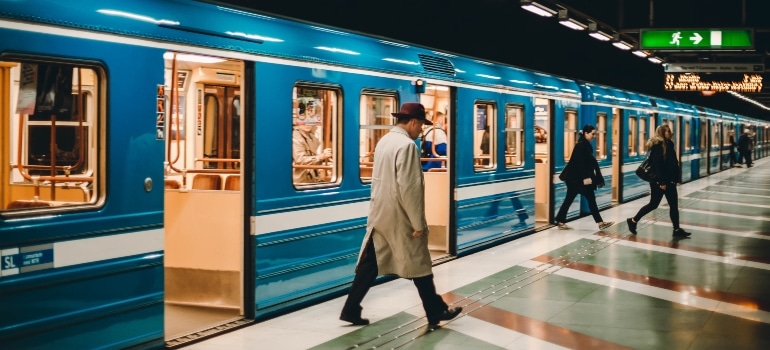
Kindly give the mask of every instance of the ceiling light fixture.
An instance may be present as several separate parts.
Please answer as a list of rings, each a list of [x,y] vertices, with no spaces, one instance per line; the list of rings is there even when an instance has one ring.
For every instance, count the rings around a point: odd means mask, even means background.
[[[608,41],[612,39],[612,35],[609,34],[602,31],[598,29],[598,25],[594,22],[590,22],[588,25],[589,36],[601,41]]]
[[[558,15],[559,23],[571,29],[576,30],[585,30],[587,27],[587,25],[575,19],[570,18],[567,10],[559,10]]]
[[[552,17],[558,12],[544,5],[534,1],[530,0],[521,0],[520,3],[522,8],[526,10],[541,16],[546,17]]]

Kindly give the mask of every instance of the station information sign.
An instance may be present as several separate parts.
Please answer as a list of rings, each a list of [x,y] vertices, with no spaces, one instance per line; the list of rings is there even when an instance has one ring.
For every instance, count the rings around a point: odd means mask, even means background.
[[[715,74],[701,75],[697,73],[665,73],[665,84],[664,89],[667,91],[705,91],[724,92],[731,91],[747,93],[756,93],[761,92],[763,85],[763,78],[761,74]]]
[[[754,48],[754,34],[753,29],[667,29],[663,30],[653,29],[641,29],[640,36],[640,49],[645,50],[668,50],[672,51],[679,50],[684,50],[693,51],[700,50],[704,51],[719,50],[750,50]]]

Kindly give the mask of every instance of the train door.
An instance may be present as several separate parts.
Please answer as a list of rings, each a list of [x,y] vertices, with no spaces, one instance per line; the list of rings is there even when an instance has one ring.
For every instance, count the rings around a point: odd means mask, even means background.
[[[622,137],[621,122],[622,110],[613,107],[612,118],[612,127],[611,131],[612,139],[611,153],[612,161],[612,203],[619,203],[621,198],[622,178],[622,171],[621,150],[623,146],[621,143]]]
[[[553,181],[551,171],[552,165],[550,160],[552,153],[552,117],[553,103],[550,99],[535,98],[535,126],[534,124],[535,139],[535,229],[545,226],[550,224],[552,215],[551,209],[552,205],[551,190]]]
[[[421,138],[421,147],[425,147],[430,156],[422,159],[425,182],[426,216],[429,228],[428,244],[433,261],[445,257],[452,253],[452,236],[454,231],[450,214],[453,200],[451,165],[451,149],[454,145],[451,138],[450,124],[453,114],[454,89],[450,87],[432,84],[427,84],[425,92],[420,95],[420,102],[425,106],[427,118],[433,122],[432,126],[425,126]]]
[[[241,319],[244,312],[244,255],[244,232],[241,153],[243,103],[242,99],[244,62],[195,55],[167,53],[165,57],[165,84],[158,87],[158,138],[166,139],[164,215],[165,237],[165,337],[168,345],[176,345],[205,334],[210,334],[212,329],[226,329],[228,325]],[[164,112],[165,124],[159,121]]]

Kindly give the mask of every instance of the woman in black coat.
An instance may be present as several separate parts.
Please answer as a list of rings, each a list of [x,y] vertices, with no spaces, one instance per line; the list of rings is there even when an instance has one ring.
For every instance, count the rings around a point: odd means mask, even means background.
[[[577,194],[581,194],[587,201],[592,215],[599,228],[604,229],[612,226],[615,222],[604,222],[599,212],[594,192],[596,188],[604,186],[604,180],[597,161],[593,153],[593,149],[590,142],[595,136],[595,128],[591,125],[585,125],[580,133],[579,139],[573,150],[570,160],[560,176],[567,186],[567,194],[555,219],[557,225],[559,229],[572,229],[565,224],[567,212]]]
[[[672,234],[676,237],[686,237],[691,235],[679,226],[677,183],[681,183],[681,171],[678,162],[675,146],[672,140],[672,130],[666,125],[662,125],[656,128],[655,136],[650,139],[647,144],[650,150],[649,160],[652,174],[654,174],[654,178],[650,183],[650,202],[641,208],[637,214],[632,218],[627,219],[629,230],[634,234],[638,233],[636,230],[638,222],[642,217],[658,207],[664,194],[670,207],[670,217],[674,229]]]

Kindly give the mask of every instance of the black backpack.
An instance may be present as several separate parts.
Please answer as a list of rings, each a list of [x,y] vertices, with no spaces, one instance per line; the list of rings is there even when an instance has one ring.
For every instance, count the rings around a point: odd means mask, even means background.
[[[428,132],[434,131],[434,127],[432,127],[428,129],[422,134],[421,141],[421,153],[420,157],[423,158],[431,158],[432,153],[432,149],[428,145],[426,141],[425,140],[425,136],[426,136]]]

